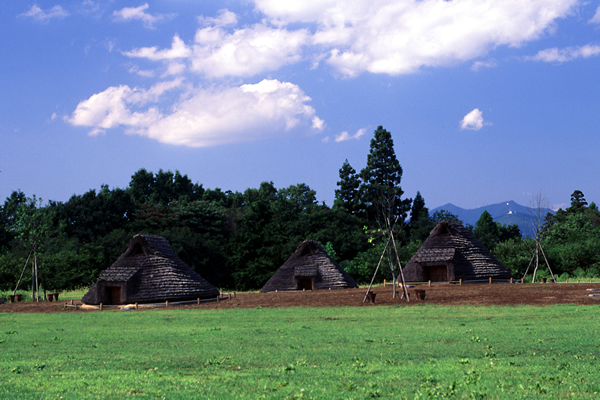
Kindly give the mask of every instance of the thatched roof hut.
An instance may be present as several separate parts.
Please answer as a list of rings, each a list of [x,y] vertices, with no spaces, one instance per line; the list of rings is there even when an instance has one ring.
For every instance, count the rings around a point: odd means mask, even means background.
[[[452,221],[441,221],[432,231],[421,247],[409,261],[404,270],[405,279],[410,282],[437,281],[476,280],[492,278],[501,279],[510,279],[511,275],[505,268],[462,224]]]
[[[336,261],[331,258],[317,241],[311,240],[307,240],[300,244],[294,253],[278,270],[264,286],[260,292],[266,292],[300,290],[306,289],[307,290],[353,288],[358,287],[354,280],[346,273]]]
[[[139,234],[131,239],[129,247],[125,251],[113,265],[102,273],[97,281],[81,300],[87,304],[120,304],[138,302],[148,302],[172,300],[180,300],[215,297],[219,295],[219,290],[194,271],[177,256],[166,239],[159,236]]]

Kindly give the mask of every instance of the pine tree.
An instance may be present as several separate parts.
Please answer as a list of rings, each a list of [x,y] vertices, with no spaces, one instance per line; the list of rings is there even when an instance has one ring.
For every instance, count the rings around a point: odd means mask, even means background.
[[[360,192],[365,209],[367,219],[370,225],[377,224],[383,228],[389,222],[393,223],[397,216],[400,222],[404,221],[410,208],[411,199],[402,200],[403,191],[400,186],[403,170],[396,157],[391,133],[380,126],[374,131],[374,137],[370,143],[370,152],[368,156],[366,167],[360,172],[361,181]]]
[[[354,215],[358,210],[359,204],[359,193],[358,189],[360,184],[360,181],[356,173],[356,171],[349,163],[347,158],[339,171],[340,181],[336,182],[339,189],[336,189],[335,193],[334,208],[343,210]]]

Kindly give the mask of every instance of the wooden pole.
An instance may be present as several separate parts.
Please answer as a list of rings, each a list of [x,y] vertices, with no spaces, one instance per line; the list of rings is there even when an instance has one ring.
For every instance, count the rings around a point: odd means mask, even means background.
[[[459,279],[459,285],[462,285],[462,279]]]
[[[37,250],[36,253],[34,255],[35,271],[36,297],[36,302],[39,302],[39,289],[38,274],[37,255]]]
[[[19,279],[14,291],[13,294],[14,296],[16,293],[17,288],[18,290],[19,285],[21,282],[24,272],[27,266],[32,253],[32,251],[30,251],[30,252]]]
[[[405,278],[403,272],[399,258],[398,251],[395,243],[395,239],[392,230],[390,230],[390,235],[392,239],[394,246],[396,257],[397,262],[399,267],[401,280],[402,280],[403,290],[404,294],[406,297],[407,302],[410,302],[410,300],[407,287],[406,286]],[[395,288],[394,286],[394,290],[395,292]]]
[[[165,307],[168,308],[168,302],[169,304],[168,300],[166,300]]]
[[[492,277],[489,277],[489,283],[491,286],[492,282]]]
[[[363,300],[363,303],[365,303],[369,292],[370,292],[373,282],[380,266],[384,255],[388,245],[391,238],[391,236],[389,236],[387,241],[379,261],[374,274],[371,281],[367,291]]]
[[[100,308],[99,306],[100,311],[103,311],[103,303],[100,303]]]

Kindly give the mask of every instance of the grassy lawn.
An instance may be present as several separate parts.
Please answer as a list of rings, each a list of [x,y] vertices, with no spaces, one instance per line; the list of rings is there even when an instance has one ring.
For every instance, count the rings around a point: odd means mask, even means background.
[[[144,398],[209,398],[220,399],[243,398],[305,398],[336,399],[453,397],[458,398],[598,398],[600,394],[600,344],[598,311],[597,307],[564,305],[548,307],[385,307],[299,308],[228,310],[175,310],[121,311],[57,314],[20,314],[0,313],[0,399],[62,398],[66,399],[139,397]]]

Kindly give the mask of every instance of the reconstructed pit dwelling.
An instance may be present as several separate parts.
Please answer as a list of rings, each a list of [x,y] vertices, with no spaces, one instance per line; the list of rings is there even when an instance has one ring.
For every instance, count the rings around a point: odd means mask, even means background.
[[[492,278],[499,279],[510,279],[511,275],[506,269],[462,224],[452,221],[441,221],[432,231],[421,247],[410,260],[404,269],[405,280],[409,282],[425,282],[429,281],[436,282],[479,280]]]
[[[83,297],[82,302],[86,304],[97,304],[114,305],[138,302],[145,303],[184,300],[190,300],[200,298],[216,298],[219,294],[219,290],[194,271],[177,256],[166,239],[159,236],[139,234],[131,239],[129,247],[125,251],[111,267],[102,272],[97,281]]]
[[[287,291],[300,290],[321,290],[349,288],[356,288],[358,286],[351,276],[345,272],[338,263],[329,256],[324,249],[317,241],[311,240],[307,240],[300,244],[294,253],[278,270],[269,280],[260,291],[263,292]]]

